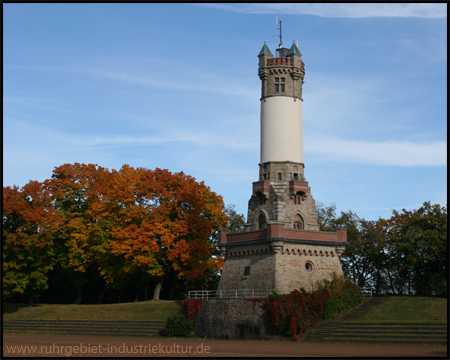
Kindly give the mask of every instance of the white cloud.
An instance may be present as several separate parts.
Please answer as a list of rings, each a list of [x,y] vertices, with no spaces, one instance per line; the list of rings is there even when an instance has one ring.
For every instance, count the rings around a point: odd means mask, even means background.
[[[315,154],[323,155],[334,160],[379,165],[404,166],[408,167],[421,166],[447,166],[447,144],[441,141],[426,143],[416,143],[408,141],[400,141],[378,142],[344,140],[335,138],[315,137],[305,139],[305,151]]]
[[[376,17],[409,17],[432,18],[446,18],[447,8],[445,3],[271,3],[249,4],[203,4],[202,5],[228,11],[258,14],[286,14],[313,15],[323,17],[357,18]]]

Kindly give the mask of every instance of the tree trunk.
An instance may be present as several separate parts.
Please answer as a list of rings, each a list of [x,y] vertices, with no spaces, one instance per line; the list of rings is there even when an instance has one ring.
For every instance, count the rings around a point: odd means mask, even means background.
[[[173,298],[174,291],[175,289],[175,284],[176,286],[175,280],[172,280],[170,284],[169,293],[169,300],[172,300]]]
[[[155,287],[153,298],[153,300],[159,300],[160,294],[161,289],[163,281],[163,278],[159,278]]]
[[[33,305],[33,296],[32,294],[28,296],[27,301],[27,305],[28,307],[32,307]]]
[[[138,302],[139,300],[140,293],[140,289],[139,285],[136,289],[135,299],[134,302]]]
[[[144,300],[147,301],[148,299],[148,284],[146,281],[144,289]]]
[[[98,302],[96,303],[101,304],[103,303],[103,299],[106,292],[106,285],[103,285],[103,286],[100,293],[98,297]]]
[[[76,300],[75,304],[79,305],[81,303],[82,293],[82,286],[81,284],[77,286],[77,289]]]

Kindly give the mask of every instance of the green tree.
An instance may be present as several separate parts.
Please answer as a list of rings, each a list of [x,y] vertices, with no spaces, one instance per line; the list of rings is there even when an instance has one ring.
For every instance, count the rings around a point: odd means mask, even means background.
[[[396,272],[396,276],[392,278],[393,286],[397,285],[396,292],[427,296],[437,295],[442,297],[447,295],[448,258],[447,219],[447,209],[438,205],[432,205],[426,201],[419,210],[408,211],[404,209],[400,212],[394,210],[391,218],[382,222],[386,238],[386,252],[389,257],[390,263]],[[399,286],[399,282],[403,287]]]
[[[227,227],[231,234],[232,233],[237,233],[243,231],[246,223],[244,214],[237,214],[235,205],[231,204],[224,209],[224,213],[229,217],[229,221],[228,222]]]

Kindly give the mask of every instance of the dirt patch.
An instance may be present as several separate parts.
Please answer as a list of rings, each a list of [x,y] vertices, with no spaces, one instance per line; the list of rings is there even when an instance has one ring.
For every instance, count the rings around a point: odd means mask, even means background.
[[[448,350],[446,346],[389,345],[338,343],[313,343],[284,341],[230,340],[217,340],[193,338],[150,338],[62,335],[36,334],[3,334],[3,357],[10,357],[116,357],[164,357],[202,357],[301,357],[414,357],[435,357],[448,358]]]

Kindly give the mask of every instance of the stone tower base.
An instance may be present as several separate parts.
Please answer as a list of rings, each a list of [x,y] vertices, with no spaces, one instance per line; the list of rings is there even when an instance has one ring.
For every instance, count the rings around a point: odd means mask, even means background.
[[[269,224],[266,229],[251,232],[228,234],[226,230],[219,233],[219,246],[226,259],[219,285],[217,290],[237,289],[272,290],[281,294],[286,293],[303,288],[307,291],[312,291],[316,283],[324,279],[330,279],[333,273],[343,275],[341,264],[339,258],[347,243],[347,229],[339,229],[335,232],[328,232],[285,229],[284,224]]]

